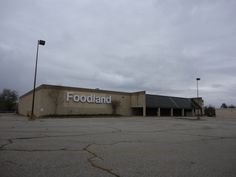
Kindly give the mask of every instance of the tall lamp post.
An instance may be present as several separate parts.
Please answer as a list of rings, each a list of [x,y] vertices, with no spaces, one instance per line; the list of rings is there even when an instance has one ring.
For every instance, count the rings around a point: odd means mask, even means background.
[[[37,45],[36,59],[35,68],[34,80],[33,91],[32,106],[31,117],[29,118],[33,119],[34,117],[34,109],[35,95],[36,80],[37,76],[37,67],[38,59],[39,45],[45,45],[46,42],[43,40],[38,40]]]
[[[197,84],[197,99],[199,96],[199,92],[198,85],[198,81],[200,81],[200,78],[196,78]]]
[[[198,83],[200,80],[200,78],[196,78],[197,84],[197,99],[199,102],[198,97],[199,99],[199,94]],[[197,115],[197,119],[200,119],[199,115],[199,111],[198,109]]]

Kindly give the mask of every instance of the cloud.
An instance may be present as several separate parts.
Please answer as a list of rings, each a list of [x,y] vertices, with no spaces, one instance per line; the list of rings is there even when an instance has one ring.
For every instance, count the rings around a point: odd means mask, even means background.
[[[63,85],[129,91],[145,90],[149,93],[187,97],[196,97],[196,77],[202,77],[199,86],[201,95],[205,99],[205,103],[219,106],[223,101],[232,104],[236,104],[234,93],[236,80],[235,60],[236,24],[234,19],[236,15],[235,8],[236,2],[232,0],[224,1],[218,0],[213,2],[205,0],[195,1],[182,0],[178,1],[166,0],[121,0],[117,1],[101,0],[81,0],[75,1],[55,0],[49,1],[45,0],[39,1],[21,0],[23,1],[3,0],[0,7],[0,26],[1,30],[0,37],[0,89],[7,88],[16,89],[21,95],[32,88],[37,39],[46,39],[46,46],[40,46],[37,85],[45,83]]]

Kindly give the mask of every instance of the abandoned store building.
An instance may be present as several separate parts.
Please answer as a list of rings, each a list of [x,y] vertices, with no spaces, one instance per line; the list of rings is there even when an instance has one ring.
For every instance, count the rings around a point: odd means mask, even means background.
[[[82,88],[51,85],[47,85],[43,84],[36,88],[35,93],[34,115],[37,117],[56,116],[72,116],[79,115],[83,116],[90,115],[96,116],[97,115],[109,115],[132,116],[194,116],[197,114],[202,112],[203,102],[202,98],[186,98],[167,96],[156,95],[148,94],[144,91],[134,92],[126,92],[103,90],[98,89]],[[21,96],[19,100],[19,105],[18,109],[20,114],[25,115],[30,115],[32,106],[32,98],[33,92],[32,90]]]

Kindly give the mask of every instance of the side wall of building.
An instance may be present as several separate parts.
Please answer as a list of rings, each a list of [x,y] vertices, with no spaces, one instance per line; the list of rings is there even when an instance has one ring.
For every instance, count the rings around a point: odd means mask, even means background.
[[[27,116],[30,116],[31,115],[32,107],[32,97],[33,95],[31,91],[30,93],[22,97],[20,97],[18,107],[19,114]],[[42,99],[42,90],[36,90],[35,93],[35,98],[34,111],[34,115],[38,117],[39,115],[40,117],[40,111],[39,111]]]
[[[62,87],[42,87],[36,91],[35,104],[35,109],[34,114],[38,117],[54,115],[106,115],[116,114],[126,116],[132,115],[131,102],[131,93],[119,92],[105,91],[85,89],[69,89]],[[72,96],[68,100],[68,93],[71,95],[87,96],[106,97],[111,97],[111,101],[108,103],[83,102],[79,101],[77,102],[73,100]],[[31,110],[32,102],[32,94],[30,93],[20,98],[19,106],[19,110],[20,114],[25,115],[30,114]]]
[[[146,116],[146,95],[145,91],[140,91],[142,92],[136,92],[131,94],[131,106],[133,109],[137,109],[137,108],[141,110],[143,116]]]
[[[145,91],[141,91],[143,92],[136,92],[131,94],[131,107],[144,107],[145,105],[145,101],[146,99],[145,95]]]

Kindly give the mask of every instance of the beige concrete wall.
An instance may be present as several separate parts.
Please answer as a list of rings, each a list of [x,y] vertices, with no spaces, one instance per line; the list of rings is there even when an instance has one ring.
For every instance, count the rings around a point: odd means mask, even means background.
[[[143,116],[146,116],[146,95],[145,91],[140,91],[142,92],[136,92],[131,94],[131,107],[136,108],[142,108],[143,110]]]
[[[236,108],[219,108],[221,109],[216,109],[216,117],[225,118],[235,118],[236,120]]]
[[[145,91],[141,91],[143,92],[136,92],[131,94],[131,106],[134,107],[143,107],[145,104],[145,99],[146,99],[145,95]]]
[[[59,114],[112,114],[112,105],[110,104],[103,104],[89,103],[73,102],[72,100],[68,101],[66,101],[66,93],[69,92],[73,92],[74,94],[83,95],[87,95],[96,94],[96,96],[110,96],[112,97],[112,101],[117,101],[120,103],[117,107],[117,109],[116,113],[122,115],[129,115],[131,114],[130,105],[130,94],[109,93],[101,93],[94,91],[88,91],[90,92],[84,91],[72,91],[66,90],[62,93],[64,96],[64,100],[62,104],[60,104],[60,108],[58,111]]]
[[[32,108],[32,94],[33,96],[32,92],[30,93],[26,96],[20,98],[19,101],[18,108],[19,114],[23,115],[27,115],[26,116],[31,114]],[[35,98],[34,111],[34,115],[38,117],[39,115],[40,117],[40,113],[39,109],[41,104],[42,98],[42,90],[36,90],[35,93]]]
[[[129,116],[132,114],[131,105],[139,107],[145,106],[143,102],[145,102],[145,92],[131,93],[122,92],[104,91],[93,89],[85,89],[75,88],[73,89],[65,87],[59,87],[49,86],[45,87],[40,86],[36,91],[35,104],[35,115],[38,117],[52,115],[88,115],[109,114],[113,114],[112,103],[107,104],[101,103],[102,104],[96,103],[87,103],[75,102],[72,100],[67,101],[67,91],[75,95],[83,95],[88,96],[94,94],[97,96],[111,96],[113,101],[120,102],[116,110],[116,114],[124,115],[125,116]],[[20,98],[19,106],[19,110],[20,114],[26,115],[31,112],[32,98],[32,94],[28,93]]]
[[[32,94],[26,97],[24,97],[19,99],[18,110],[19,114],[24,115],[26,115],[31,112],[31,109],[30,104],[32,107]]]

